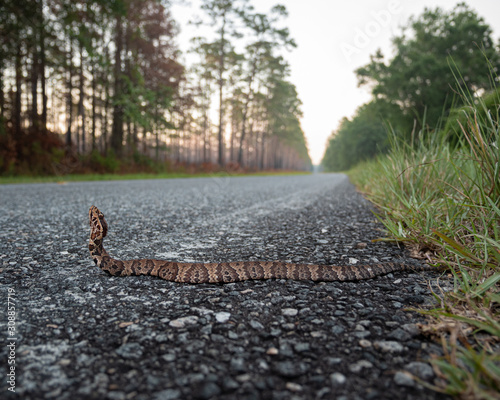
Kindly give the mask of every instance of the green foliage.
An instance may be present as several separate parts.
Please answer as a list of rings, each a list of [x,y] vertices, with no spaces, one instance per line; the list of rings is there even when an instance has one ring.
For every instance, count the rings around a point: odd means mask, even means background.
[[[360,85],[370,84],[375,98],[381,98],[401,108],[399,119],[407,125],[412,123],[413,119],[426,116],[426,122],[432,127],[437,126],[439,120],[455,103],[459,104],[462,98],[454,96],[457,91],[465,90],[471,93],[490,87],[488,64],[484,62],[485,56],[494,68],[500,68],[500,56],[494,45],[491,28],[471,9],[464,3],[459,3],[449,14],[439,8],[427,10],[418,18],[412,18],[409,22],[409,31],[403,31],[402,35],[394,38],[395,56],[387,62],[380,51],[371,57],[371,62],[356,71]],[[463,79],[456,82],[453,71],[449,67],[450,58],[454,61],[457,70],[461,71]],[[390,121],[394,125],[399,121]],[[405,139],[409,139],[409,131]],[[422,127],[423,121],[418,122]]]
[[[301,115],[300,106],[302,104],[298,97],[295,86],[291,83],[282,79],[272,79],[270,83],[270,92],[269,97],[265,103],[266,111],[269,121],[269,129],[272,134],[277,136],[286,140],[290,130],[295,128]]]
[[[109,150],[105,156],[101,154],[97,151],[93,151],[90,155],[90,162],[93,170],[103,173],[108,172],[114,173],[118,171],[121,165],[120,161],[112,150]]]
[[[481,108],[474,111],[480,118],[497,114],[499,91],[490,92],[491,84],[498,80],[495,74],[500,70],[500,54],[495,50],[490,27],[472,10],[465,3],[460,3],[449,13],[439,8],[427,10],[417,18],[410,18],[409,26],[401,35],[393,39],[395,54],[392,59],[386,60],[380,51],[373,55],[370,63],[356,70],[360,85],[371,85],[374,100],[359,109],[352,120],[344,119],[340,127],[330,138],[322,163],[325,169],[332,171],[346,170],[359,162],[384,153],[387,148],[387,136],[383,131],[383,124],[387,125],[392,134],[404,142],[411,143],[416,139],[415,132],[420,131],[422,135],[442,135],[436,141],[442,142],[442,138],[455,144],[462,141],[464,133],[462,128],[471,117],[471,110],[475,105],[477,94],[488,93],[483,99]],[[437,128],[432,131],[428,126]],[[446,126],[442,131],[440,125]]]
[[[269,93],[264,103],[264,107],[268,122],[268,134],[272,137],[278,139],[281,143],[289,146],[297,152],[299,156],[309,167],[311,163],[308,153],[304,133],[300,125],[300,118],[302,114],[300,107],[302,103],[298,97],[295,85],[287,81],[281,74],[285,70],[281,70],[278,74],[271,75],[267,81]],[[279,63],[280,59],[273,59],[273,61]],[[275,167],[279,167],[276,163],[280,160],[275,160]]]
[[[155,161],[151,158],[135,150],[132,157],[133,163],[137,170],[151,171],[156,174],[165,173],[170,172],[170,162],[159,162]]]
[[[350,168],[360,162],[374,157],[375,155],[386,152],[388,146],[387,131],[383,118],[394,112],[395,107],[388,103],[380,100],[374,101],[359,107],[355,115],[351,120],[344,118],[340,125],[339,129],[333,133],[329,140],[322,164],[326,171],[342,171]]]

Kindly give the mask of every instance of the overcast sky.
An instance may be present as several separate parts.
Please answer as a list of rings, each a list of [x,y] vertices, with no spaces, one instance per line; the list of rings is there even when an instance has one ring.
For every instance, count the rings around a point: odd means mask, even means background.
[[[267,12],[275,4],[284,4],[290,13],[285,25],[299,46],[285,56],[291,66],[291,81],[296,85],[304,114],[301,123],[306,136],[310,155],[315,165],[321,161],[329,135],[335,130],[343,117],[352,117],[356,108],[370,99],[370,94],[367,88],[358,88],[354,70],[359,67],[368,63],[371,55],[380,47],[385,55],[391,54],[391,38],[400,34],[402,26],[406,25],[410,16],[422,14],[425,7],[434,8],[438,6],[449,11],[459,2],[455,0],[356,0],[352,1],[318,0],[249,0],[258,12]],[[171,13],[181,26],[181,32],[178,41],[181,51],[187,50],[190,38],[201,33],[186,23],[194,13],[199,14],[199,0],[191,0],[189,5],[175,5]],[[470,0],[466,2],[493,28],[495,41],[499,40],[500,32],[500,0]]]

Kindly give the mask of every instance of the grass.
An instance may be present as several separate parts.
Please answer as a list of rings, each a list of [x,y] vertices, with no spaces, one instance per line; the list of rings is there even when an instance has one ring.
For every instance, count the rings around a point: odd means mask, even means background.
[[[150,173],[116,174],[107,173],[103,174],[75,174],[56,176],[22,176],[0,177],[0,184],[44,183],[64,183],[71,182],[94,181],[129,180],[160,179],[194,178],[205,177],[220,177],[243,176],[259,176],[282,175],[296,175],[309,174],[309,172],[297,171],[265,171],[248,173],[246,172],[228,172],[223,171],[219,172],[190,173],[186,172]]]
[[[486,109],[481,100],[466,96],[467,104],[462,110],[465,115],[464,123],[459,123],[461,142],[453,147],[448,139],[438,133],[421,133],[412,145],[393,140],[391,153],[358,166],[349,173],[352,180],[379,208],[378,217],[386,227],[388,239],[405,242],[415,254],[419,254],[431,264],[447,267],[454,286],[453,291],[434,293],[438,307],[431,310],[419,310],[430,318],[424,332],[439,338],[443,344],[444,356],[432,358],[431,362],[440,380],[433,389],[464,399],[500,399],[500,385],[500,153],[499,114]]]

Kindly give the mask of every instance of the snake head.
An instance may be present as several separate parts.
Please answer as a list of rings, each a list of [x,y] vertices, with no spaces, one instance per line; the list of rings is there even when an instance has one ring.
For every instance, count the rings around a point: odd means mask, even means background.
[[[91,228],[91,232],[90,237],[93,242],[96,243],[96,241],[102,243],[102,239],[106,236],[108,228],[104,215],[97,207],[91,206],[89,210],[89,223]]]

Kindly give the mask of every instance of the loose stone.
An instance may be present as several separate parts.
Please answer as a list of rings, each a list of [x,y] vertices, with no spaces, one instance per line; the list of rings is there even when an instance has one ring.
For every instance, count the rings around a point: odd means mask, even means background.
[[[296,309],[290,308],[286,308],[282,310],[282,314],[286,316],[296,316],[298,312],[298,310]]]
[[[279,353],[278,349],[274,347],[270,347],[266,352],[266,354],[271,355],[277,355]]]
[[[362,369],[367,368],[372,368],[373,366],[374,365],[370,362],[366,360],[361,360],[351,365],[350,364],[348,368],[351,372],[356,373],[360,372]]]
[[[188,325],[192,325],[197,323],[199,318],[199,317],[190,315],[192,316],[189,316],[183,317],[173,320],[170,321],[169,324],[172,327],[178,328],[182,328]]]
[[[129,359],[140,359],[143,353],[143,349],[142,346],[137,343],[126,343],[122,345],[116,350],[117,354],[124,358]]]
[[[291,382],[287,382],[285,386],[286,388],[287,389],[293,392],[298,392],[302,391],[302,386],[299,384]]]
[[[416,385],[415,381],[412,378],[409,374],[404,372],[398,371],[394,376],[394,382],[398,385],[402,386],[415,387]]]
[[[219,312],[215,314],[216,321],[220,323],[224,323],[228,321],[231,315],[229,312]]]
[[[282,361],[284,362],[278,362],[274,364],[274,370],[280,375],[286,378],[295,378],[300,376],[306,373],[309,369],[308,365],[302,362]]]
[[[342,374],[338,372],[336,372],[331,374],[330,375],[329,377],[331,382],[334,386],[342,385],[347,381],[346,377]]]
[[[403,347],[399,342],[391,341],[377,341],[375,342],[374,343],[374,347],[379,350],[385,352],[395,353],[399,353],[403,351]]]
[[[432,368],[429,364],[423,362],[416,361],[409,363],[405,368],[406,370],[420,378],[424,380],[429,380],[433,378],[434,376],[434,372]]]
[[[221,393],[221,389],[220,388],[216,383],[212,382],[204,382],[194,389],[194,393],[193,393],[195,398],[203,400],[207,400],[215,396],[217,396]]]

